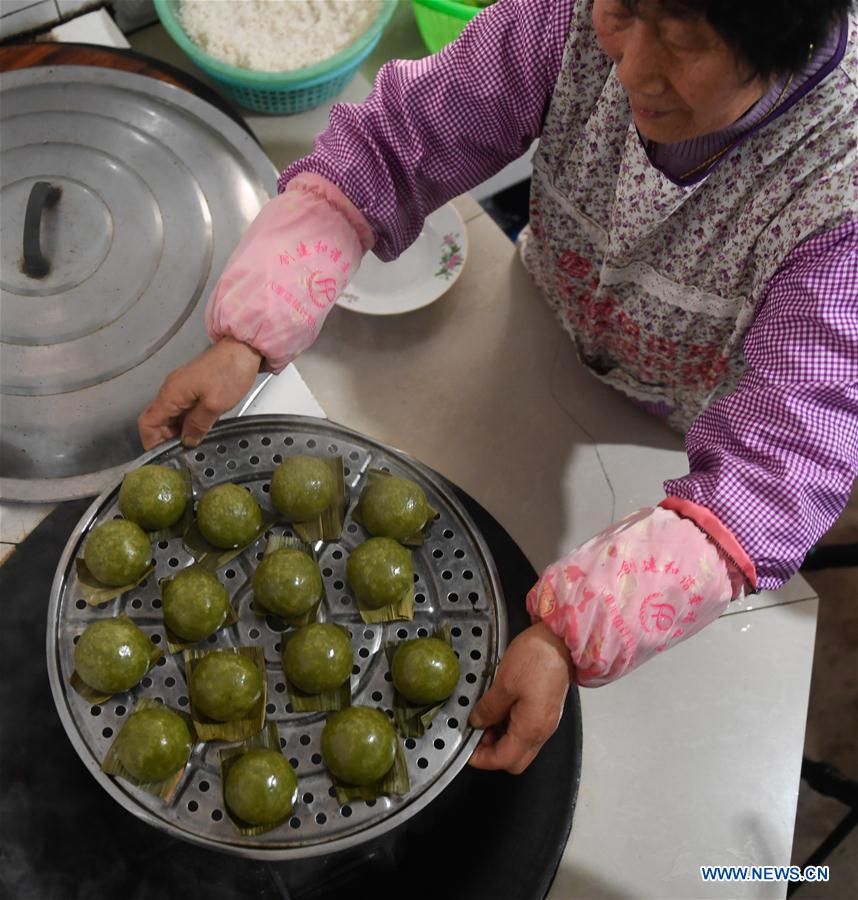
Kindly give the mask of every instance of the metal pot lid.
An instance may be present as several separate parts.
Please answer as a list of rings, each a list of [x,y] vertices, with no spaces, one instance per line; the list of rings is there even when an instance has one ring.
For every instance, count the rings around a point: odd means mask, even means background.
[[[0,129],[0,330],[2,334],[0,428],[0,496],[7,500],[52,501],[98,493],[122,467],[141,453],[135,420],[170,371],[202,350],[208,343],[204,325],[205,302],[230,253],[275,186],[277,171],[253,138],[225,114],[187,91],[140,75],[88,66],[28,68],[3,74]]]

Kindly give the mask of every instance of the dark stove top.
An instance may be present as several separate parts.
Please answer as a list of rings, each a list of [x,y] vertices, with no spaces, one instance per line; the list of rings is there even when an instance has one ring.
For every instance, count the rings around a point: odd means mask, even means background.
[[[65,543],[90,500],[65,503],[55,510],[0,569],[2,628],[0,635],[0,849],[0,884],[17,900],[182,898],[186,900],[247,897],[293,900],[440,898],[447,900],[533,900],[546,896],[570,832],[581,766],[581,715],[577,690],[571,689],[561,726],[522,776],[480,772],[467,767],[426,810],[376,842],[328,857],[285,863],[267,863],[218,854],[172,838],[136,819],[112,800],[91,778],[68,741],[54,707],[45,664],[45,617],[52,580]],[[521,551],[499,524],[469,496],[455,489],[491,548],[507,598],[511,636],[528,626],[523,598],[537,577]]]

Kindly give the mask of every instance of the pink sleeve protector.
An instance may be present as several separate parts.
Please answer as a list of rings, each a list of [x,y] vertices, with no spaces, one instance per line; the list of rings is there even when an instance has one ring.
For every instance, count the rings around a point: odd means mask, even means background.
[[[292,180],[283,193],[268,201],[242,237],[207,303],[206,326],[213,343],[227,335],[254,348],[265,358],[265,369],[278,373],[314,341],[332,305],[359,266],[364,253],[373,245],[373,235],[364,217],[335,185],[318,175],[304,174]]]
[[[592,687],[612,682],[658,653],[689,637],[720,616],[732,598],[741,593],[743,581],[734,564],[695,523],[671,510],[644,508],[615,524],[557,562],[548,566],[527,596],[527,608],[534,621],[542,620],[565,641],[575,666],[577,684]]]

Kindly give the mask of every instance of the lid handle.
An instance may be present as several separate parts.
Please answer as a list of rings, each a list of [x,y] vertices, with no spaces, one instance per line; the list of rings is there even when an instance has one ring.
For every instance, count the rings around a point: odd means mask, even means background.
[[[53,208],[61,197],[62,189],[44,181],[34,183],[28,199],[25,216],[23,240],[23,272],[33,278],[44,278],[50,270],[50,262],[42,255],[40,236],[42,215],[45,209]]]

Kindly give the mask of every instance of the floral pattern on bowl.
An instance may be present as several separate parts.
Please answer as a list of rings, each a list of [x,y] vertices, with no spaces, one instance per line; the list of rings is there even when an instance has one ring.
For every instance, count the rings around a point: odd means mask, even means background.
[[[442,254],[440,260],[440,269],[435,273],[435,277],[442,277],[448,280],[459,267],[463,264],[464,260],[460,246],[457,242],[459,235],[458,233],[451,233],[444,236],[442,244]]]
[[[352,280],[336,301],[338,305],[355,312],[377,315],[390,315],[410,312],[431,304],[451,289],[463,271],[468,253],[468,236],[466,227],[459,214],[450,203],[428,216],[417,239],[396,261],[382,264],[372,253],[366,255]]]

